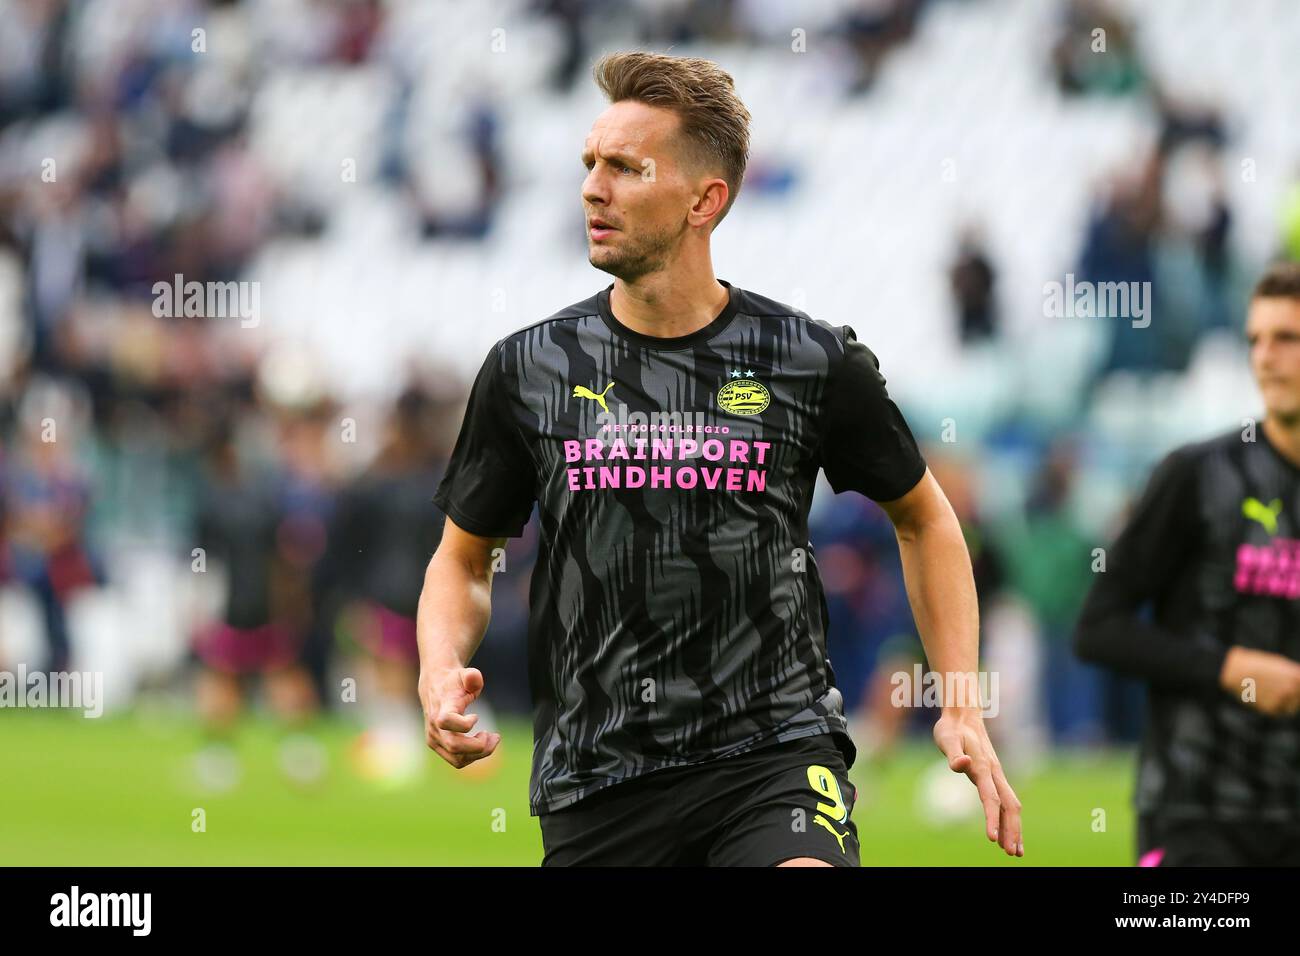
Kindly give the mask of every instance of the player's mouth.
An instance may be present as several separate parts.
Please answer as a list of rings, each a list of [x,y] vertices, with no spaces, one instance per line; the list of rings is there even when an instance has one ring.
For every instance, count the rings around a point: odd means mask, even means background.
[[[588,221],[589,235],[595,241],[599,241],[608,237],[614,232],[618,230],[604,220],[599,218],[593,218]]]

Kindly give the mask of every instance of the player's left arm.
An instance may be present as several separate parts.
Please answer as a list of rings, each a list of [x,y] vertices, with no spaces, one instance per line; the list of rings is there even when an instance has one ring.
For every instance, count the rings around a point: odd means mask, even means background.
[[[978,790],[985,811],[987,838],[998,843],[1009,855],[1024,856],[1020,804],[1003,771],[984,724],[981,701],[966,692],[978,687],[978,606],[972,566],[959,521],[937,481],[928,469],[909,492],[894,500],[879,502],[895,526],[909,601],[931,670],[942,676],[943,707],[933,732],[935,742],[947,757],[951,771],[966,774]]]

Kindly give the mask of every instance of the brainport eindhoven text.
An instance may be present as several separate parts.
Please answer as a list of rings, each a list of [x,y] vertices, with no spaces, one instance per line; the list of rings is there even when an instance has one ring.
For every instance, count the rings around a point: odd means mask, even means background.
[[[573,491],[613,488],[671,488],[692,489],[698,486],[713,490],[761,492],[766,490],[768,454],[772,443],[735,439],[670,437],[632,440],[630,444],[622,438],[567,440],[563,442],[566,463],[599,462],[603,464],[567,468],[568,488]],[[627,462],[656,460],[689,463],[642,467]],[[698,461],[723,463],[712,467]]]

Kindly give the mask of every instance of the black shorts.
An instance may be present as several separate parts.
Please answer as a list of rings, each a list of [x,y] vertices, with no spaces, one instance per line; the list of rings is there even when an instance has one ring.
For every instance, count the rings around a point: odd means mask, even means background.
[[[843,754],[828,733],[791,741],[768,744],[752,751],[691,766],[668,768],[610,786],[560,810],[539,815],[545,852],[542,866],[770,866],[795,857],[812,857],[839,866],[860,866],[857,829],[850,817],[858,795],[848,776]]]
[[[1150,813],[1139,815],[1137,830],[1138,866],[1300,866],[1300,824],[1275,823],[1255,821],[1224,821],[1212,819],[1168,819]]]

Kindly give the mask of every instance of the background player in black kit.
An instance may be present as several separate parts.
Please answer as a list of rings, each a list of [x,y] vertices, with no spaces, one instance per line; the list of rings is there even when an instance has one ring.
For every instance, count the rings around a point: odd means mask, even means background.
[[[709,237],[736,197],[748,156],[748,115],[728,76],[709,61],[630,52],[606,57],[596,67],[596,79],[612,105],[595,121],[582,152],[590,262],[617,280],[603,291],[499,340],[483,362],[447,473],[435,499],[448,515],[441,543],[428,567],[419,609],[420,690],[429,746],[457,768],[493,753],[500,735],[472,729],[477,715],[464,713],[483,688],[483,675],[468,665],[489,621],[493,550],[521,531],[537,502],[542,541],[530,594],[529,669],[535,708],[531,811],[541,819],[546,864],[858,865],[860,857],[848,769],[856,757],[825,645],[826,607],[806,520],[819,468],[837,492],[853,489],[880,502],[896,526],[909,595],[932,671],[973,676],[978,666],[978,617],[970,561],[957,520],[885,387],[876,359],[853,332],[714,278]],[[984,803],[987,836],[1011,855],[1023,855],[1019,805],[988,739],[978,699],[952,699],[937,721],[933,735],[953,771],[969,775]]]
[[[1139,865],[1300,865],[1300,531],[1300,264],[1285,263],[1269,268],[1253,292],[1246,324],[1252,370],[1264,401],[1265,415],[1261,423],[1172,451],[1160,462],[1090,591],[1076,635],[1076,648],[1081,657],[1145,679],[1149,689],[1147,720],[1136,789]]]
[[[330,546],[336,555],[347,633],[365,656],[361,664],[374,691],[364,694],[367,728],[354,745],[354,753],[371,773],[398,778],[422,756],[412,725],[418,730],[419,715],[412,709],[409,689],[417,674],[416,610],[422,585],[422,565],[437,543],[442,521],[427,504],[439,481],[433,438],[434,401],[422,389],[412,386],[402,392],[389,414],[383,445],[374,462],[342,492],[335,514]]]

